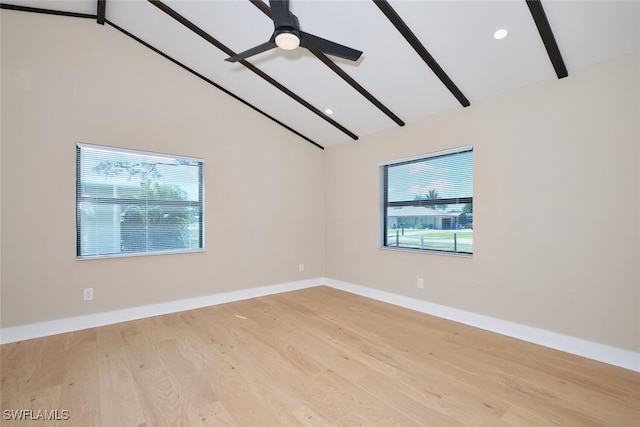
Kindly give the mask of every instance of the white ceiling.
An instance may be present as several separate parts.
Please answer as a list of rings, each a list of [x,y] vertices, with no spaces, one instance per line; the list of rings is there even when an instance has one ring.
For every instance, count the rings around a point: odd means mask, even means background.
[[[417,1],[390,0],[390,4],[470,102],[470,109],[477,100],[529,84],[557,78],[553,67],[525,0]],[[300,19],[301,30],[365,52],[357,63],[329,56],[332,61],[409,126],[413,120],[447,109],[464,108],[397,30],[372,0],[329,1],[291,0],[291,11]],[[323,147],[353,139],[241,64],[223,61],[229,56],[148,1],[138,0],[106,0],[106,21],[127,31]],[[573,1],[541,0],[570,77],[572,73],[583,67],[640,49],[640,1]],[[359,137],[398,125],[311,53],[301,48],[294,51],[270,50],[247,60],[320,111],[333,109],[332,119]],[[249,0],[163,0],[164,4],[237,53],[267,41],[273,30],[273,22]],[[2,3],[97,15],[97,0],[53,1],[2,0]],[[492,33],[499,28],[508,28],[509,36],[503,40],[493,40]]]

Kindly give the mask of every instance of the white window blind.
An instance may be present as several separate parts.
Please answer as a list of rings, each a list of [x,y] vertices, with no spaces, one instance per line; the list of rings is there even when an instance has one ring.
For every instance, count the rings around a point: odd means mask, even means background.
[[[77,182],[76,188],[77,210],[77,258],[85,258],[175,252],[199,251],[204,249],[204,161],[200,159],[137,151],[79,143],[76,148]]]
[[[382,244],[385,247],[472,254],[473,248],[473,147],[462,147],[455,149],[401,160],[381,165],[382,181]]]

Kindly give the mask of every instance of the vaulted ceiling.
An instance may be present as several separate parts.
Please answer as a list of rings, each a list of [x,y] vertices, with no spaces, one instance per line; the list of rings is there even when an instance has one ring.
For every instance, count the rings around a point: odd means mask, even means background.
[[[411,126],[412,121],[444,110],[470,108],[481,99],[540,81],[563,78],[584,67],[624,54],[640,50],[640,1],[560,1],[556,0],[386,1],[370,0],[328,1],[290,0],[290,10],[299,18],[301,30],[365,52],[356,62],[299,48],[289,51],[276,48],[236,63],[226,62],[225,58],[268,41],[274,29],[268,2],[260,0],[72,0],[3,0],[2,8],[72,16],[109,26],[130,38],[132,43],[141,43],[208,84],[227,93],[300,136],[301,140],[322,147],[356,140],[365,135],[397,126]],[[497,41],[493,36],[497,29],[508,29],[508,37]]]

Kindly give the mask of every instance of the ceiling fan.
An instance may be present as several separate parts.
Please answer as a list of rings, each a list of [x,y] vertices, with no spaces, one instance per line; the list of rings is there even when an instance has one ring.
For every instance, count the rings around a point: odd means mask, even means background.
[[[255,47],[225,59],[227,62],[236,62],[277,47],[287,50],[292,50],[300,46],[312,51],[324,53],[353,61],[357,61],[362,52],[316,36],[305,32],[301,31],[298,18],[289,11],[289,0],[270,0],[271,15],[275,28],[273,33],[268,41]]]

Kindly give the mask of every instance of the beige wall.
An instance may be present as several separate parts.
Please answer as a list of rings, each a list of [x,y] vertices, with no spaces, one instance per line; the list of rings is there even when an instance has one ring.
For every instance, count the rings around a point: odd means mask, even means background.
[[[93,21],[2,10],[2,270],[1,275],[2,327],[12,326],[317,277],[323,275],[323,202],[324,152],[315,147],[108,26],[99,26]],[[79,261],[75,259],[75,145],[76,141],[200,157],[206,159],[206,253]],[[82,301],[82,288],[94,287],[96,300],[87,304]],[[298,263],[305,263],[305,273],[298,272]]]
[[[570,78],[533,85],[489,100],[473,102],[470,108],[453,110],[399,128],[326,150],[326,277],[345,281],[635,351],[640,349],[640,56],[636,54],[570,74]],[[379,249],[379,163],[467,144],[474,145],[474,256],[470,258],[394,251]],[[425,278],[424,290],[416,289],[416,277]]]

